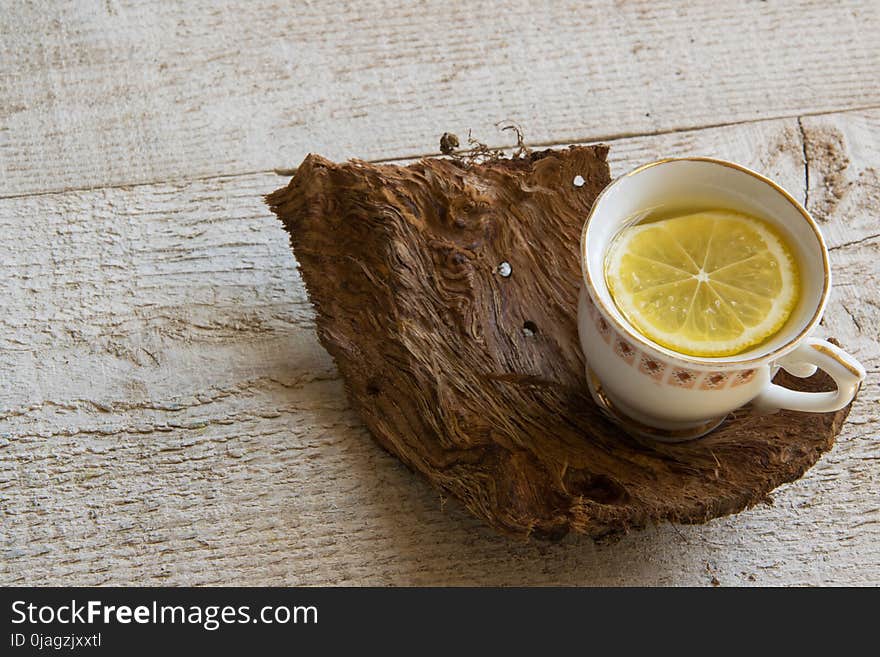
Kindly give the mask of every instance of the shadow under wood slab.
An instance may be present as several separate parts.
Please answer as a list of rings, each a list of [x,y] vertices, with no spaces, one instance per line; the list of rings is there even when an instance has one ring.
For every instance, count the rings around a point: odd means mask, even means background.
[[[320,340],[336,361],[352,401],[378,442],[494,527],[514,535],[559,538],[572,530],[596,537],[663,520],[696,523],[741,510],[764,499],[775,486],[798,478],[832,445],[849,409],[830,414],[781,413],[757,417],[741,410],[707,438],[684,444],[648,444],[630,438],[606,420],[589,395],[577,337],[578,247],[581,226],[595,197],[610,180],[604,145],[534,153],[525,157],[467,165],[444,159],[426,159],[405,167],[351,162],[338,165],[313,154],[302,163],[289,185],[266,198],[286,227],[314,308]],[[813,391],[829,384],[822,376],[801,380],[782,374],[786,385]]]

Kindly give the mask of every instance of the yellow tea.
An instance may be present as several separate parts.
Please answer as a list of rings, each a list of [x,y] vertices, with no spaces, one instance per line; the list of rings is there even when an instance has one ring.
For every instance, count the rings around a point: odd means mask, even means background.
[[[612,241],[605,259],[605,277],[611,295],[618,309],[638,331],[659,344],[687,355],[703,357],[721,357],[734,355],[759,345],[781,329],[795,307],[800,290],[800,274],[794,251],[780,232],[764,219],[726,209],[658,208],[633,217]]]

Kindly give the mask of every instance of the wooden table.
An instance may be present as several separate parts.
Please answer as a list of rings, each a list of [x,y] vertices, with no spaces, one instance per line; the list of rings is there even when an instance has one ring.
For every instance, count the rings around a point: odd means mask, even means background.
[[[0,584],[624,584],[880,584],[880,443],[878,439],[880,196],[880,2],[577,1],[425,2],[189,2],[130,0],[42,2],[4,5],[0,22]],[[375,445],[347,404],[341,380],[313,332],[313,317],[284,234],[261,197],[287,181],[273,170],[293,167],[310,151],[336,159],[401,160],[435,153],[441,132],[473,133],[493,145],[511,144],[493,125],[504,118],[519,122],[532,146],[607,141],[614,174],[662,155],[702,154],[734,159],[778,179],[815,214],[830,245],[835,284],[822,332],[840,339],[866,366],[870,376],[836,446],[803,479],[778,490],[773,504],[697,527],[660,526],[605,545],[574,536],[556,544],[513,542],[486,529]]]

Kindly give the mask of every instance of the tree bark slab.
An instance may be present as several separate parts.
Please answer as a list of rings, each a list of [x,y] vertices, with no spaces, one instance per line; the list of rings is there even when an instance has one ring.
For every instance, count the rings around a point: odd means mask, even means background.
[[[372,165],[359,161],[337,164],[311,154],[287,186],[268,196],[266,200],[285,226],[316,312],[318,336],[339,367],[352,402],[378,442],[490,525],[509,534],[556,539],[573,530],[596,537],[662,521],[698,523],[742,510],[764,500],[775,486],[797,479],[831,447],[850,409],[828,414],[781,413],[760,416],[741,409],[705,439],[674,445],[638,441],[624,434],[601,413],[588,393],[577,335],[577,295],[581,280],[578,253],[579,232],[595,197],[610,180],[604,145],[535,153],[522,158],[467,165],[445,159],[425,159],[408,166]],[[803,380],[780,374],[785,385],[804,390],[826,389],[830,384],[822,374]]]

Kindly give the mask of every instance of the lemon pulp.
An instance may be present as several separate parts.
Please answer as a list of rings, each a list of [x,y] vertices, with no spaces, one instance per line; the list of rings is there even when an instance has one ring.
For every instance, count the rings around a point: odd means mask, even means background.
[[[606,257],[605,274],[610,293],[620,311],[635,328],[650,339],[668,348],[693,356],[720,357],[737,354],[766,340],[785,324],[797,301],[800,284],[797,264],[781,235],[765,221],[747,215],[725,210],[707,210],[626,228],[616,236]]]

